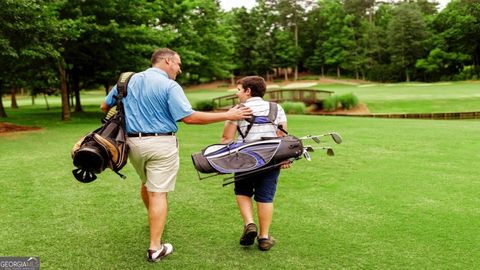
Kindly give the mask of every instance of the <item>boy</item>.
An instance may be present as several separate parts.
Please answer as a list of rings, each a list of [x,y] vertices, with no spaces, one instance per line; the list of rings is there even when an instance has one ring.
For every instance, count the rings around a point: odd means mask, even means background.
[[[257,236],[258,246],[261,251],[268,251],[275,244],[275,240],[269,235],[269,228],[272,220],[273,210],[273,201],[276,190],[280,168],[276,168],[268,171],[254,174],[235,182],[235,189],[236,199],[244,224],[243,234],[240,239],[240,245],[245,246],[252,246]],[[221,143],[228,143],[232,142],[237,131],[240,135],[238,139],[247,142],[261,139],[261,137],[278,137],[287,135],[277,127],[280,126],[286,131],[287,125],[287,121],[285,113],[282,107],[278,104],[274,104],[278,109],[274,123],[258,124],[254,124],[247,133],[248,122],[244,120],[226,122],[224,128]],[[270,108],[270,103],[262,99],[266,91],[266,84],[262,77],[256,76],[248,76],[237,81],[237,95],[241,103],[245,106],[250,108],[255,116],[268,116]],[[252,195],[256,202],[258,219],[260,228],[259,233],[253,218],[253,210]],[[291,165],[287,164],[281,168],[287,168]]]

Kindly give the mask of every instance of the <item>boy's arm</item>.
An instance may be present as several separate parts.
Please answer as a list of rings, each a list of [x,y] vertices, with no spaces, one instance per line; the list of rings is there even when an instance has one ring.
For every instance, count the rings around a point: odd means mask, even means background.
[[[279,129],[278,128],[276,133],[278,137],[282,137],[288,135],[281,130]],[[279,123],[279,126],[281,126],[283,130],[284,130],[288,132],[287,127],[287,123],[285,122],[281,123]],[[288,163],[281,165],[281,169],[287,169],[291,167],[291,163]]]
[[[279,137],[283,137],[287,135],[286,133],[279,129],[277,129],[276,134]],[[284,123],[279,123],[279,126],[281,126],[283,130],[287,131],[288,133],[287,126],[287,122],[282,122]]]
[[[226,121],[224,127],[223,133],[222,135],[221,142],[222,144],[226,144],[232,142],[234,139],[236,131],[237,126],[234,122],[230,121]]]

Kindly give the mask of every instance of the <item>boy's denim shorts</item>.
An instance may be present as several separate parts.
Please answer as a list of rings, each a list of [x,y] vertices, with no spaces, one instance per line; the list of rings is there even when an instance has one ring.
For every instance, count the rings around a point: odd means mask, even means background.
[[[262,203],[272,203],[275,195],[278,179],[280,172],[280,168],[276,168],[265,172],[256,173],[244,178],[243,177],[236,181],[234,191],[236,195],[241,195],[250,197],[254,196],[254,201]],[[235,174],[235,180],[237,180],[237,177],[242,174]]]

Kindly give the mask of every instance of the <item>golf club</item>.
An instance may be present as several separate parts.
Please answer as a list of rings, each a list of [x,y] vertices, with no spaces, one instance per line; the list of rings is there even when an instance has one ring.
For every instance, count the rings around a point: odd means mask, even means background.
[[[334,142],[338,144],[340,144],[342,143],[342,139],[340,135],[339,134],[335,132],[331,132],[331,133],[322,134],[318,135],[310,135],[299,138],[301,140],[311,139],[317,143],[320,143],[320,137],[329,136],[331,136]]]

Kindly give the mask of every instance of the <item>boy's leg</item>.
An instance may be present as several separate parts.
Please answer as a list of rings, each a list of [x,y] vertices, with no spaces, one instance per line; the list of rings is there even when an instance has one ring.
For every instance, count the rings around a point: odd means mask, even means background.
[[[237,195],[236,198],[237,203],[240,210],[240,213],[242,217],[245,226],[251,223],[254,223],[253,216],[253,207],[252,200],[250,197],[242,195]]]
[[[259,221],[260,231],[258,237],[259,238],[268,238],[269,234],[269,228],[271,224],[272,220],[273,212],[273,203],[265,203],[257,202],[257,212]]]
[[[259,222],[260,228],[260,232],[258,236],[258,246],[260,250],[264,251],[268,251],[275,244],[275,240],[269,235],[269,229],[272,222],[273,210],[273,202],[276,191],[277,184],[280,171],[279,169],[263,173],[264,174],[259,175],[259,179],[256,183],[255,188],[255,194],[254,198],[257,203],[257,211]]]
[[[257,235],[257,227],[254,222],[253,215],[253,205],[252,201],[253,189],[253,183],[249,180],[243,180],[235,182],[235,188],[236,200],[244,223],[243,230],[239,243],[243,246],[250,246],[254,244],[255,238]]]

